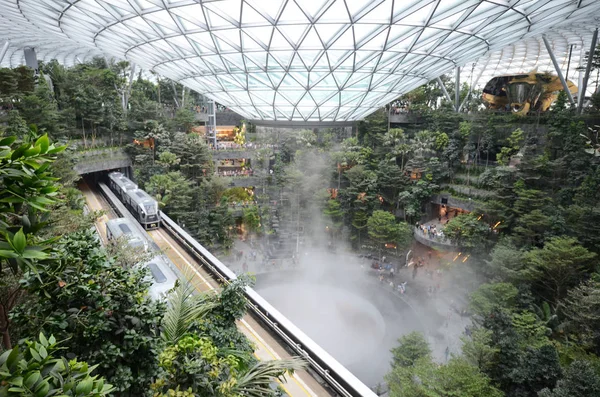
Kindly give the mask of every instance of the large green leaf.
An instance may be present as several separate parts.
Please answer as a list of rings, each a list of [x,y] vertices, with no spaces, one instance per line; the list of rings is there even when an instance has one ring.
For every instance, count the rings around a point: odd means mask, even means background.
[[[12,242],[14,248],[19,254],[23,253],[27,244],[27,240],[22,228],[15,234],[15,235]]]
[[[49,139],[47,134],[44,134],[44,135],[37,139],[36,143],[35,141],[35,146],[40,146],[41,150],[41,153],[46,153],[49,147],[50,143],[49,144]]]

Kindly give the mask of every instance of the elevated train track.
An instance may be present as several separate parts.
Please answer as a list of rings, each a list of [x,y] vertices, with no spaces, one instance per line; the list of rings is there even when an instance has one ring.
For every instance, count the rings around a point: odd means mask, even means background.
[[[238,324],[239,328],[256,347],[255,356],[261,360],[284,359],[293,356],[300,356],[308,362],[309,366],[307,370],[298,371],[281,385],[287,394],[292,397],[301,396],[336,396],[353,397],[362,396],[373,397],[377,395],[333,358],[251,288],[246,287],[249,312]],[[193,276],[192,283],[199,292],[209,292],[218,290],[222,284],[227,283],[236,278],[235,274],[166,215],[161,213],[161,228],[147,231],[152,241],[173,263],[179,275]],[[105,219],[98,218],[98,229],[103,230],[107,218],[118,216],[136,220],[105,184],[99,183],[99,190],[82,183],[81,188],[91,210],[106,210]],[[145,230],[139,225],[139,230]]]

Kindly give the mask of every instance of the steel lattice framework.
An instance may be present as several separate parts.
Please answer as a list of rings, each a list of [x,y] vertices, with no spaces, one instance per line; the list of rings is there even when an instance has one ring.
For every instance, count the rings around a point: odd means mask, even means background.
[[[573,71],[592,30],[600,23],[600,0],[215,0],[0,0],[0,37],[10,39],[10,46],[4,64],[14,65],[22,62],[22,47],[35,47],[40,59],[57,59],[68,64],[98,56],[107,56],[130,60],[144,68],[178,81],[251,119],[302,121],[344,121],[360,119],[398,96],[458,66],[469,65],[478,60],[478,67],[505,73],[513,69],[530,69],[549,60],[539,37],[547,33],[562,61],[571,44],[578,45],[573,62]]]

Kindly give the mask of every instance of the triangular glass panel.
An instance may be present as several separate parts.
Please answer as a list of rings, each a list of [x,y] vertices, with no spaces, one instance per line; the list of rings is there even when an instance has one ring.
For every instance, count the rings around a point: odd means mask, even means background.
[[[345,59],[347,58],[349,54],[353,54],[352,53],[351,51],[343,50],[327,50],[327,56],[330,66],[331,69],[333,69]]]
[[[392,45],[393,46],[387,49],[388,50],[401,52],[405,52],[408,51],[410,47],[413,43],[414,42],[416,37],[417,37],[417,33],[415,33],[399,41]]]
[[[299,54],[307,69],[310,69],[313,64],[317,58],[324,54],[323,53],[322,51],[315,51],[305,50],[300,52],[299,53]]]
[[[251,6],[244,1],[242,12],[242,24],[245,28],[245,26],[261,25],[269,24],[270,22],[262,15]]]
[[[169,12],[165,10],[144,14],[144,19],[154,22],[172,31],[177,31],[178,29],[177,25],[174,22]]]
[[[313,27],[317,32],[319,37],[325,47],[328,47],[329,43],[344,29],[350,29],[349,25],[341,24],[317,24]]]
[[[287,88],[291,88],[304,92],[304,87],[293,78],[290,74],[286,74],[286,75],[282,81],[280,88],[286,89]]]
[[[289,103],[295,106],[298,101],[306,94],[306,91],[300,90],[279,89],[281,90],[278,91],[279,95],[283,96]]]
[[[384,49],[388,35],[388,28],[382,30],[379,34],[371,38],[361,46],[361,49],[374,50],[380,51]]]
[[[430,4],[423,6],[421,5],[413,12],[409,14],[402,17],[402,23],[409,25],[423,26],[436,5],[436,2],[431,2]],[[398,21],[397,16],[394,16],[394,21]]]
[[[201,32],[199,33],[187,34],[188,39],[195,43],[199,46],[203,48],[202,53],[206,53],[208,52],[215,53],[216,51],[214,48],[211,34],[208,32]]]
[[[372,4],[372,0],[345,0],[349,12],[353,19],[354,21],[358,14],[365,9],[371,2]]]
[[[356,88],[365,89],[369,87],[371,75],[370,73],[354,73],[353,75],[346,84],[345,83],[344,89],[349,88]]]
[[[243,32],[256,41],[260,43],[264,44],[265,47],[268,47],[270,42],[273,31],[273,26],[267,27],[261,27],[243,28]]]
[[[203,2],[202,5],[206,8],[221,16],[225,19],[230,19],[236,24],[240,22],[242,0],[220,0],[222,1],[210,2]]]
[[[322,103],[329,99],[333,95],[337,95],[337,92],[333,92],[330,90],[317,90],[311,89],[309,92],[315,102],[316,103],[320,105]]]
[[[230,46],[232,46],[239,51],[240,47],[240,29],[224,29],[211,32],[218,38],[225,41]]]
[[[254,101],[255,105],[272,105],[273,103],[275,91],[269,90],[254,90],[250,92]]]
[[[351,23],[345,4],[344,0],[336,0],[322,15],[319,19],[319,24],[330,23]]]
[[[235,26],[229,21],[214,12],[211,11],[207,9],[204,10],[206,17],[207,21],[212,29],[219,28],[231,28]]]
[[[180,36],[175,36],[167,38],[166,40],[181,53],[185,56],[193,55],[195,54],[194,49],[190,44],[188,40],[184,36],[178,35]]]
[[[264,51],[257,51],[253,52],[245,52],[244,55],[245,57],[255,64],[260,68],[264,70],[266,68],[267,62],[267,55],[268,53]]]
[[[278,72],[270,71],[267,75],[271,82],[274,87],[279,87],[285,75],[283,72]]]
[[[269,54],[272,56],[278,61],[280,65],[284,66],[288,66],[290,63],[295,53],[294,51],[274,51]],[[270,68],[271,64],[269,64]]]
[[[289,116],[288,116],[277,107],[275,108],[276,112],[276,120],[288,120],[289,118]]]
[[[294,23],[310,23],[303,12],[298,6],[295,1],[288,1],[285,6],[285,8],[281,14],[278,21],[278,26],[281,26],[281,24]]]
[[[307,68],[305,67],[303,62],[298,53],[295,53],[294,57],[289,65],[290,70],[294,71],[293,75],[299,74],[300,73],[304,73],[302,74],[307,75]]]
[[[214,35],[214,31],[213,33],[214,39],[217,45],[219,52],[233,52],[238,51],[237,49],[225,41],[215,36]]]
[[[184,18],[177,16],[178,15],[173,15],[174,18],[176,18],[179,24],[182,28],[184,32],[189,32],[198,31],[199,29],[206,30],[202,27],[196,24],[192,23],[188,20]]]
[[[308,26],[306,25],[281,25],[277,27],[281,33],[285,36],[288,41],[296,47],[300,44],[302,38],[303,38]]]
[[[252,38],[242,29],[242,45],[243,51],[262,50],[264,49],[259,43]]]
[[[270,0],[266,4],[264,0],[245,0],[245,2],[250,4],[256,10],[261,14],[269,16],[272,20],[276,20],[278,16],[282,6],[286,0]]]
[[[220,57],[215,55],[210,55],[212,56],[203,56],[202,58],[206,63],[211,65],[215,70],[220,70],[224,71],[225,69]]]
[[[348,80],[352,75],[353,74],[349,71],[344,71],[336,70],[336,71],[332,73],[337,83],[340,87],[343,87]]]
[[[221,54],[221,57],[231,65],[238,69],[243,70],[245,69],[244,63],[242,57],[243,56],[239,53],[233,53],[229,54]]]
[[[353,29],[347,29],[343,34],[336,39],[333,45],[334,49],[347,49],[354,50],[354,40]]]
[[[279,31],[279,30],[275,29],[273,33],[272,39],[270,45],[270,50],[293,50],[293,47],[291,45]]]
[[[355,23],[353,29],[354,27],[354,37],[357,46],[364,44],[363,42],[374,36],[377,32],[381,30],[382,26],[383,25]]]
[[[194,4],[192,5],[169,8],[169,12],[178,16],[186,20],[190,23],[196,26],[201,28],[206,29],[206,23],[203,15],[202,6],[198,4]]]
[[[373,8],[360,18],[359,23],[370,23],[389,24],[391,20],[391,7],[393,2],[387,1],[383,1],[378,5]]]

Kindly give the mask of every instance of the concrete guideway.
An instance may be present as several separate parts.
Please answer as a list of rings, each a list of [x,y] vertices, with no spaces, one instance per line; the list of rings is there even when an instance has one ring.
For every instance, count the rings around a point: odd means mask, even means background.
[[[190,276],[192,283],[197,291],[204,293],[217,292],[221,286],[175,241],[163,230],[157,230],[147,231],[150,237],[179,270],[182,274]],[[274,360],[290,358],[291,356],[269,333],[263,330],[261,325],[247,313],[237,324],[241,332],[245,334],[255,347],[254,355],[260,360]],[[331,393],[323,388],[308,372],[302,370],[296,372],[291,376],[287,374],[285,382],[278,382],[287,394],[292,397],[299,396],[321,397],[331,395]],[[83,181],[78,185],[86,200],[88,207],[91,211],[109,210],[100,195],[92,190],[88,184]],[[107,244],[106,229],[106,222],[111,218],[105,214],[96,220],[96,227],[101,237],[103,244]]]
[[[150,236],[170,260],[177,266],[181,273],[193,275],[192,282],[196,289],[201,293],[216,291],[221,288],[218,284],[202,267],[197,265],[195,260],[186,252],[166,233],[161,230],[149,231]],[[256,348],[254,354],[259,360],[274,360],[291,357],[268,333],[263,331],[257,321],[247,314],[238,323],[239,330],[246,335]],[[305,371],[298,371],[292,376],[286,376],[287,381],[281,384],[286,393],[291,396],[326,396],[331,394],[324,389]],[[317,394],[312,390],[318,390]]]

